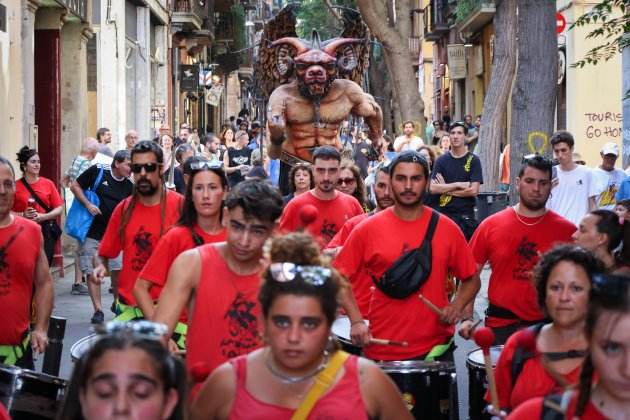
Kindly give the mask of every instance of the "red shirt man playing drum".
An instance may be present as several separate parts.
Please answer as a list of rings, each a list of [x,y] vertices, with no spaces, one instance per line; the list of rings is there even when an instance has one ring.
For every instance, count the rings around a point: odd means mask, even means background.
[[[32,349],[40,353],[44,351],[48,343],[47,332],[48,324],[53,305],[54,293],[48,264],[44,250],[41,229],[37,223],[11,213],[14,201],[16,187],[14,169],[7,159],[0,155],[0,306],[3,310],[2,321],[0,325],[0,363],[33,369]],[[36,319],[34,329],[29,334],[29,326],[31,319],[31,300],[35,303]]]
[[[554,244],[572,242],[571,237],[576,228],[574,224],[544,207],[551,192],[552,162],[540,155],[525,159],[516,181],[516,187],[519,193],[519,203],[495,214],[484,220],[477,229],[470,243],[479,271],[489,260],[492,271],[490,278],[488,291],[489,303],[485,325],[492,328],[495,334],[497,344],[503,344],[512,333],[525,326],[541,321],[544,317],[536,299],[536,291],[531,280],[533,269],[541,254],[550,249]],[[470,320],[462,324],[462,334],[467,337],[470,324]]]
[[[439,215],[431,245],[432,253],[430,273],[423,284],[404,298],[391,298],[376,287],[374,291],[368,316],[372,335],[379,338],[409,342],[407,347],[388,347],[380,345],[370,345],[363,350],[368,358],[379,360],[398,360],[426,358],[441,360],[452,360],[454,323],[472,312],[472,301],[480,286],[475,263],[461,230],[448,218]],[[395,204],[364,221],[353,230],[333,264],[353,282],[375,280],[379,282],[382,276],[400,256],[422,244],[434,211],[421,204],[429,182],[429,171],[427,161],[415,151],[406,151],[397,156],[390,164],[390,182]],[[449,272],[462,279],[462,284],[453,302],[449,303],[447,298],[446,279]],[[442,310],[441,317],[429,309],[418,297],[420,292]]]
[[[336,189],[337,182],[339,177],[341,156],[337,150],[330,146],[322,146],[317,148],[313,154],[313,175],[315,188],[292,199],[285,208],[280,221],[280,229],[287,232],[296,230],[302,227],[301,210],[307,205],[314,206],[317,210],[317,216],[314,221],[307,226],[306,230],[319,240],[322,247],[326,246],[339,231],[348,219],[364,213],[360,204],[355,198]]]
[[[189,307],[189,323],[186,345],[187,349],[186,362],[189,370],[198,365],[209,372],[232,357],[246,354],[261,346],[259,323],[260,310],[256,299],[260,284],[260,274],[264,267],[263,254],[263,245],[272,234],[282,210],[283,201],[278,191],[266,182],[253,180],[240,182],[227,196],[225,204],[224,222],[227,227],[227,242],[208,244],[184,252],[177,257],[171,266],[165,286],[160,296],[154,317],[154,321],[166,324],[172,333],[183,309]]]

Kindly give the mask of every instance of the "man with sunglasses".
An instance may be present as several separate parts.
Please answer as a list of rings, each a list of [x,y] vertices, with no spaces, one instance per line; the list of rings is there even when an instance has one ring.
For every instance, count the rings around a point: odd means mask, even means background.
[[[100,285],[90,280],[93,269],[93,260],[113,212],[117,205],[132,194],[133,185],[129,178],[131,173],[130,164],[130,154],[128,150],[120,150],[115,153],[111,166],[98,164],[90,167],[81,174],[71,185],[71,189],[76,199],[80,201],[94,217],[92,224],[87,233],[86,240],[79,246],[79,265],[82,272],[88,279],[88,289],[94,309],[94,313],[91,320],[92,323],[99,324],[104,321],[104,314],[102,310]],[[117,257],[109,261],[109,271],[112,283],[112,288],[115,289],[117,281],[122,265],[122,256]],[[93,190],[99,199],[98,207],[89,202],[83,192],[89,189]],[[100,176],[100,182],[96,183]]]
[[[315,188],[292,199],[285,208],[280,221],[280,230],[286,232],[295,231],[303,228],[302,213],[304,206],[311,205],[317,209],[317,217],[305,229],[320,241],[320,246],[325,247],[348,219],[363,213],[361,205],[355,198],[336,189],[340,174],[341,155],[333,146],[322,146],[315,149],[313,153],[313,175]]]
[[[492,270],[488,290],[489,304],[486,314],[485,325],[492,328],[495,334],[497,344],[503,344],[512,333],[525,326],[542,321],[544,316],[537,302],[536,292],[532,279],[532,273],[540,255],[559,243],[567,243],[572,241],[572,235],[576,229],[574,224],[545,207],[550,194],[552,181],[552,162],[538,154],[524,159],[516,181],[516,188],[519,194],[519,203],[487,218],[481,223],[470,242],[479,273],[488,261]],[[471,320],[461,324],[460,332],[465,338],[470,335]]]
[[[40,227],[37,223],[12,213],[15,194],[15,173],[10,161],[0,155],[0,306],[2,310],[2,321],[0,325],[0,364],[13,365],[33,370],[33,350],[42,353],[48,344],[47,332],[49,319],[53,306],[54,295],[53,286],[48,264],[43,247],[43,238]],[[37,313],[37,318],[31,331],[31,304]]]
[[[266,181],[253,180],[242,182],[232,189],[225,200],[224,221],[227,231],[227,242],[204,245],[184,252],[177,257],[171,266],[165,286],[160,296],[153,321],[166,324],[172,334],[183,309],[191,307],[186,344],[187,349],[186,362],[189,369],[201,369],[210,371],[232,357],[248,353],[261,345],[258,321],[260,313],[257,297],[260,284],[260,275],[265,265],[263,258],[263,246],[276,227],[276,222],[282,211],[283,201],[279,191]]]
[[[439,157],[436,161],[431,176],[430,193],[438,196],[438,210],[453,220],[459,226],[467,240],[471,238],[477,225],[474,213],[474,209],[480,186],[483,182],[482,169],[480,160],[476,155],[469,151],[466,142],[466,137],[468,133],[468,127],[463,121],[451,123],[449,131],[451,150]]]
[[[96,266],[93,272],[93,280],[97,284],[101,284],[107,272],[109,260],[115,258],[122,250],[123,254],[122,267],[117,285],[118,297],[115,306],[118,321],[127,321],[142,317],[142,313],[136,306],[133,289],[138,276],[151,255],[158,239],[179,219],[182,201],[182,196],[176,192],[167,190],[164,185],[163,162],[163,153],[161,148],[156,142],[144,140],[135,144],[131,152],[131,169],[134,181],[134,190],[132,196],[127,198],[117,205],[107,226],[95,260]]]
[[[481,285],[472,254],[462,233],[450,219],[423,205],[423,198],[429,183],[429,172],[428,163],[417,151],[404,151],[390,163],[390,181],[394,205],[367,219],[354,228],[334,262],[334,266],[348,277],[353,287],[368,287],[375,285],[368,310],[371,336],[410,343],[407,347],[372,345],[364,348],[365,356],[377,360],[399,360],[414,359],[437,360],[452,360],[454,328],[452,324],[472,313],[472,302]],[[425,277],[417,282],[418,286],[407,288],[405,295],[393,297],[381,289],[386,273],[407,253],[420,247],[434,222],[434,236],[428,244],[431,250],[430,265],[423,265]],[[449,303],[447,299],[446,280],[449,272],[463,281],[453,301]],[[397,276],[391,273],[402,286],[415,282],[418,276]],[[418,292],[442,310],[439,316],[419,299]]]

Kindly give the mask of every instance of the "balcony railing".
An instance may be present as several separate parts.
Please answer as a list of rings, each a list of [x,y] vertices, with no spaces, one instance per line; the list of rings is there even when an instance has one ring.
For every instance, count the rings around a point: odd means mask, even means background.
[[[477,32],[491,22],[496,11],[495,0],[463,0],[458,2],[455,9],[456,21],[459,31],[465,36],[469,36]]]
[[[176,0],[172,3],[173,7],[172,21],[174,26],[182,31],[187,32],[197,31],[203,29],[203,23],[208,14],[206,1],[202,7],[200,2],[196,0]]]
[[[428,41],[436,41],[449,31],[447,8],[448,9],[447,0],[430,0],[429,5],[424,8],[423,18],[424,34],[424,39]]]

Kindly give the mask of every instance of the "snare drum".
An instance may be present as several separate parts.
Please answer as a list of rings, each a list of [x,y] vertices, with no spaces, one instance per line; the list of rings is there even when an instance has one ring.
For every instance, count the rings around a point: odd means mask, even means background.
[[[469,377],[469,416],[470,420],[474,420],[491,419],[485,410],[487,403],[484,398],[488,387],[483,354],[482,349],[477,349],[468,354],[466,365],[467,365]],[[503,347],[501,344],[500,346],[494,346],[490,348],[490,354],[493,368],[495,367]]]
[[[83,338],[82,338],[72,345],[70,350],[71,356],[72,361],[75,362],[79,360],[94,344],[100,337],[96,334],[92,334],[88,336]]]
[[[351,354],[357,355],[361,355],[362,349],[361,347],[353,345],[350,337],[351,325],[349,318],[346,316],[340,316],[333,322],[331,330],[335,338],[340,344],[343,350]]]
[[[0,400],[5,406],[13,420],[32,420],[55,419],[62,402],[66,385],[65,380],[52,376],[11,366],[0,365]]]
[[[404,401],[414,418],[419,419],[445,420],[458,418],[457,380],[454,362],[396,361],[378,362],[379,367],[393,379],[400,391]]]

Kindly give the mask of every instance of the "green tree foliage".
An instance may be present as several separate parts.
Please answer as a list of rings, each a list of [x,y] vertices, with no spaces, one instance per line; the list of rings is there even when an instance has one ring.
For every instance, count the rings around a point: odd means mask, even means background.
[[[339,36],[343,29],[342,23],[336,19],[329,9],[324,3],[324,0],[302,0],[297,15],[297,26],[296,31],[299,37],[305,39],[310,39],[313,29],[317,30],[322,40],[334,38]],[[354,0],[329,0],[328,3],[334,6],[343,6],[356,8]]]
[[[599,24],[596,28],[590,31],[587,35],[587,39],[592,39],[599,38],[603,39],[603,43],[591,49],[585,54],[584,58],[576,62],[571,66],[581,68],[588,64],[596,64],[601,61],[607,61],[612,58],[615,54],[630,45],[630,16],[627,9],[629,5],[629,0],[603,0],[588,12],[578,18],[571,28],[583,26],[591,24]]]

